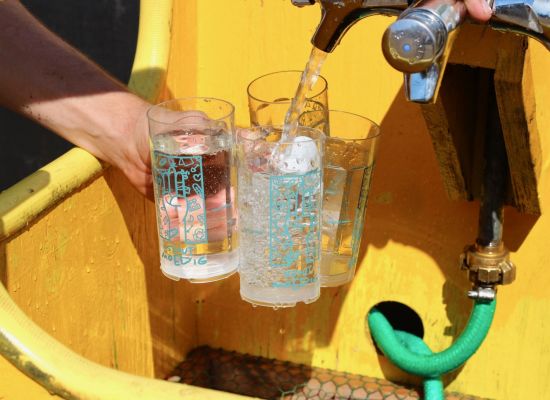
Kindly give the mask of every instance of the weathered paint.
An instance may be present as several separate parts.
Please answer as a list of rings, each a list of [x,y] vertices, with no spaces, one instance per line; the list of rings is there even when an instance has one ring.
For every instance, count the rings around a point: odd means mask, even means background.
[[[380,123],[383,132],[367,215],[366,227],[357,277],[349,287],[325,290],[317,303],[279,311],[253,308],[239,299],[237,277],[204,286],[166,280],[159,272],[152,205],[138,196],[118,173],[111,170],[50,210],[21,233],[0,244],[0,275],[14,299],[38,324],[72,349],[105,365],[112,365],[137,374],[162,377],[194,346],[202,344],[399,381],[412,380],[376,354],[364,320],[369,309],[378,302],[395,299],[415,309],[424,322],[426,342],[435,350],[446,348],[463,328],[469,314],[470,302],[465,296],[467,278],[458,268],[458,253],[476,237],[478,204],[448,201],[419,106],[404,102],[401,76],[386,65],[380,51],[380,37],[390,18],[374,17],[357,24],[327,61],[322,73],[328,78],[330,107],[361,113]],[[549,275],[540,272],[550,260],[547,242],[550,218],[545,212],[550,198],[548,145],[550,90],[544,79],[550,67],[550,57],[538,43],[529,43],[542,154],[539,190],[543,215],[537,219],[506,209],[504,239],[519,270],[515,284],[499,289],[499,303],[493,328],[479,352],[458,372],[447,379],[448,390],[501,399],[546,398],[550,365],[550,328],[544,316],[550,304]],[[165,96],[210,95],[227,99],[237,105],[237,123],[247,124],[246,84],[255,77],[274,70],[302,68],[309,52],[309,40],[319,19],[318,7],[296,9],[285,0],[254,1],[244,0],[199,2],[192,0],[176,3],[171,51]],[[18,393],[27,381],[0,361],[0,371],[16,377],[6,393]]]
[[[464,295],[470,284],[458,265],[458,254],[476,238],[478,203],[448,201],[419,106],[404,101],[401,75],[389,68],[383,60],[380,45],[381,34],[391,20],[384,17],[373,17],[360,22],[351,29],[338,48],[329,57],[322,72],[329,82],[329,103],[331,108],[349,110],[363,114],[380,123],[383,132],[366,221],[362,261],[355,281],[347,288],[324,290],[320,300],[311,305],[276,311],[253,308],[239,300],[237,278],[197,289],[203,302],[198,334],[200,343],[357,373],[406,381],[411,379],[376,355],[364,322],[367,311],[379,301],[394,300],[410,305],[421,317],[426,330],[425,339],[432,349],[443,349],[450,345],[467,321],[471,303]],[[457,373],[447,379],[448,389],[494,398],[544,398],[546,394],[550,364],[548,323],[543,316],[550,303],[547,290],[549,277],[539,272],[550,260],[547,242],[550,219],[545,213],[538,219],[506,209],[504,238],[518,267],[518,279],[512,286],[499,288],[499,304],[494,326],[481,350]],[[196,60],[196,94],[226,98],[237,105],[237,123],[247,124],[246,86],[254,77],[276,70],[301,68],[305,63],[310,49],[309,40],[318,21],[318,7],[298,9],[291,7],[287,1],[233,1],[229,9],[220,1],[197,2],[197,49],[191,57]],[[544,77],[550,66],[550,56],[538,43],[530,42],[530,54],[536,91],[537,119],[543,158],[539,189],[543,214],[549,200],[548,137],[550,117],[545,111],[550,101],[550,89]],[[172,81],[169,88],[175,98],[187,90],[185,79]],[[491,60],[483,61],[484,52],[475,52],[480,65],[490,64]],[[175,33],[184,41],[185,27]]]

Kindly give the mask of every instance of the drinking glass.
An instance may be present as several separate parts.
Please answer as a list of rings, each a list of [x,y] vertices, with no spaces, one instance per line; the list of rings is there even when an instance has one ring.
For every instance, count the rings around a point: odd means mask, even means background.
[[[380,133],[379,126],[364,116],[343,111],[329,110],[327,120],[327,113],[322,111],[313,111],[302,114],[299,120],[300,125],[313,127],[326,133],[323,201],[322,216],[322,252],[320,276],[321,287],[344,285],[353,279],[358,259],[359,248],[363,232],[367,201]]]
[[[284,124],[286,115],[301,79],[303,71],[295,71],[294,70],[273,72],[259,77],[253,80],[249,85],[247,89],[250,120],[252,126],[264,125],[275,126]],[[325,110],[328,109],[328,85],[325,77],[319,76],[316,82],[307,93],[305,105],[303,111]]]
[[[291,307],[298,302],[311,303],[320,296],[319,271],[321,236],[320,217],[321,213],[324,133],[308,127],[297,127],[296,136],[281,139],[281,127],[259,126],[239,131],[237,138],[238,204],[239,210],[240,261],[239,266],[241,297],[252,304],[275,307]]]
[[[235,199],[236,177],[234,162],[234,106],[223,100],[211,98],[194,97],[170,100],[152,107],[147,112],[151,145],[152,167],[161,263],[161,270],[168,277],[176,280],[187,279],[193,282],[209,282],[224,278],[235,272],[238,266]]]

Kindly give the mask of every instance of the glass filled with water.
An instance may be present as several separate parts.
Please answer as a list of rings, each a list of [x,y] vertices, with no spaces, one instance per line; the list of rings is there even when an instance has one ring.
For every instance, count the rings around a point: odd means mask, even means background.
[[[228,102],[218,99],[197,97],[171,100],[150,108],[147,114],[151,141],[151,158],[160,252],[161,270],[168,277],[176,280],[185,279],[195,282],[209,282],[224,278],[235,272],[238,266],[235,199],[236,187],[236,172],[234,162],[234,107]]]
[[[298,86],[303,87],[301,91],[302,95],[301,104],[298,105],[299,110],[298,114],[307,111],[324,110],[328,109],[328,85],[326,79],[321,76],[311,76],[308,82],[302,85],[304,71],[291,70],[289,71],[279,71],[266,74],[255,79],[248,85],[247,90],[250,120],[252,126],[256,126],[260,125],[283,126],[287,120],[287,115],[295,98]]]
[[[237,137],[238,201],[239,213],[240,261],[239,266],[241,298],[255,305],[278,307],[290,307],[299,302],[309,303],[315,301],[320,295],[319,272],[321,244],[321,217],[324,133],[308,127],[298,127],[296,136],[281,138],[282,128],[261,126],[240,131]]]
[[[358,261],[360,243],[363,233],[367,201],[375,160],[380,131],[379,126],[363,116],[343,111],[328,110],[328,120],[326,112],[315,111],[303,113],[300,117],[299,124],[322,130],[326,134],[322,226],[322,257],[320,275],[321,286],[337,286],[345,284],[353,279]]]

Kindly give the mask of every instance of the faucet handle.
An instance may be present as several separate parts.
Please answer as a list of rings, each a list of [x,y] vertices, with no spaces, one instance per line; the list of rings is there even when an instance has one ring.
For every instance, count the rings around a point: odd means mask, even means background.
[[[405,81],[406,93],[409,100],[421,103],[429,103],[435,101],[441,82],[452,43],[458,27],[465,18],[466,10],[463,2],[454,0],[427,0],[418,2],[401,14],[396,22],[390,25],[383,35],[382,46],[383,53],[388,63],[398,70],[405,73]]]
[[[396,22],[390,25],[384,34],[382,41],[382,49],[387,61],[398,70],[411,73],[425,71],[442,55],[448,42],[448,35],[457,28],[463,20],[466,12],[463,2],[458,2],[454,0],[428,0],[417,3],[402,13]]]
[[[394,23],[390,25],[383,35],[383,44],[382,48],[384,56],[391,66],[400,71],[409,73],[420,72],[427,70],[442,52],[446,42],[448,32],[441,19],[428,10],[419,9],[412,11],[409,9],[403,13],[403,16]]]

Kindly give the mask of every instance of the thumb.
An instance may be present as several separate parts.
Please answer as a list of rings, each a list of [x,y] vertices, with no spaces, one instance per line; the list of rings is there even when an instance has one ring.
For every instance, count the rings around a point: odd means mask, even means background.
[[[492,10],[489,4],[486,0],[464,0],[468,13],[472,18],[481,22],[485,22],[489,20],[492,14]]]

